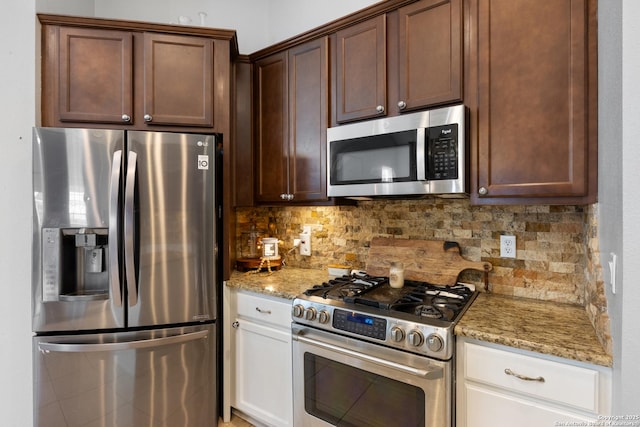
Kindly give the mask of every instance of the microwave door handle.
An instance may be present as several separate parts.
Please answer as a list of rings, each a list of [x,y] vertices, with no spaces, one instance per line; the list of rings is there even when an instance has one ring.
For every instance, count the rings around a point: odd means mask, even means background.
[[[415,376],[428,378],[436,372],[432,370],[417,369],[402,364],[378,358],[370,355],[347,349],[327,343],[304,337],[298,333],[293,335],[291,339],[310,345],[325,349],[326,350],[373,363],[388,368],[403,372]]]
[[[119,246],[118,242],[119,228],[119,217],[118,213],[119,209],[120,183],[121,178],[122,150],[116,150],[113,155],[110,180],[109,211],[109,221],[108,236],[109,248],[108,252],[109,256],[109,280],[111,288],[113,304],[120,308],[123,304],[120,277]]]
[[[108,343],[66,343],[44,342],[37,344],[41,352],[58,352],[73,353],[113,351],[118,351],[136,349],[152,348],[174,344],[183,343],[207,338],[208,334],[207,330],[165,337],[139,340]]]
[[[127,174],[126,179],[124,209],[124,238],[125,266],[129,306],[136,306],[138,298],[138,291],[135,267],[135,236],[136,230],[134,205],[135,201],[136,172],[137,166],[137,153],[130,151],[128,155]]]
[[[427,129],[422,127],[417,129],[416,155],[417,181],[426,181],[426,170],[427,140],[428,134]]]

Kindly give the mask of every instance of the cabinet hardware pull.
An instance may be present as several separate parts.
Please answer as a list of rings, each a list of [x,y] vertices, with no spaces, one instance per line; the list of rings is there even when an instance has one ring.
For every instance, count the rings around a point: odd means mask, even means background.
[[[258,307],[256,307],[256,311],[263,314],[270,314],[272,313],[271,310],[265,310],[261,309]]]
[[[406,102],[402,101],[399,101],[397,105],[400,110],[404,110],[407,106]]]
[[[380,105],[379,104],[376,108],[376,112],[379,113],[384,113],[384,106]]]
[[[232,324],[232,326],[235,330],[236,329],[239,327],[239,323],[238,321],[234,321]]]
[[[125,114],[123,114],[122,117],[121,116],[123,122],[129,122],[131,121],[131,117],[129,115]]]
[[[488,191],[486,187],[481,187],[478,189],[478,193],[481,195],[487,195],[488,193]]]
[[[503,371],[508,375],[513,376],[521,380],[526,381],[531,381],[540,382],[544,383],[545,381],[544,377],[540,376],[539,376],[535,378],[530,377],[515,373],[515,372],[508,368],[507,368]]]
[[[146,122],[151,122],[152,120],[152,116],[148,114],[145,114],[143,117]]]

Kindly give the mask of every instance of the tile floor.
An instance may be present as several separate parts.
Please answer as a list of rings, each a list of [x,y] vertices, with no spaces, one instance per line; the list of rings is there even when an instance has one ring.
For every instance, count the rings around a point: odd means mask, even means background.
[[[230,422],[226,423],[222,421],[221,417],[218,424],[218,427],[254,427],[254,425],[248,422],[234,414],[232,414],[232,418],[231,418]]]

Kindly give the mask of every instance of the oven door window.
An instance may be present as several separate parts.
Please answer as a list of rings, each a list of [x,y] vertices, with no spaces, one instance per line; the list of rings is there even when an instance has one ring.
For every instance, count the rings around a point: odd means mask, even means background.
[[[356,427],[386,427],[395,425],[407,427],[414,426],[425,427],[425,393],[421,388],[321,357],[307,352],[304,356],[304,396],[306,412],[335,426]]]
[[[331,141],[330,156],[330,185],[343,185],[415,181],[417,177],[416,157],[417,131],[411,130],[380,135],[335,141]]]

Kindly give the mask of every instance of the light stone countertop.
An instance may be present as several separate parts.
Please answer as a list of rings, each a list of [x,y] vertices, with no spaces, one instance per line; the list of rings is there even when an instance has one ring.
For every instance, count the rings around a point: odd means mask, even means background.
[[[329,279],[327,270],[305,269],[284,266],[279,270],[275,270],[271,273],[266,271],[255,273],[253,271],[245,272],[232,271],[230,279],[224,283],[227,287],[239,289],[291,300],[314,285],[320,284]]]
[[[608,367],[612,367],[612,357],[608,355],[597,339],[595,331],[587,316],[585,309],[581,306],[492,294],[480,293],[474,302],[455,327],[455,335],[461,336],[535,352]]]
[[[608,367],[612,366],[612,359],[604,350],[598,341],[594,330],[583,307],[573,305],[493,294],[480,293],[472,305],[455,327],[456,335],[540,353]],[[303,269],[284,266],[281,270],[272,272],[248,273],[233,271],[229,280],[225,282],[226,286],[234,288],[291,300],[308,288],[326,281],[329,277],[326,270]]]

